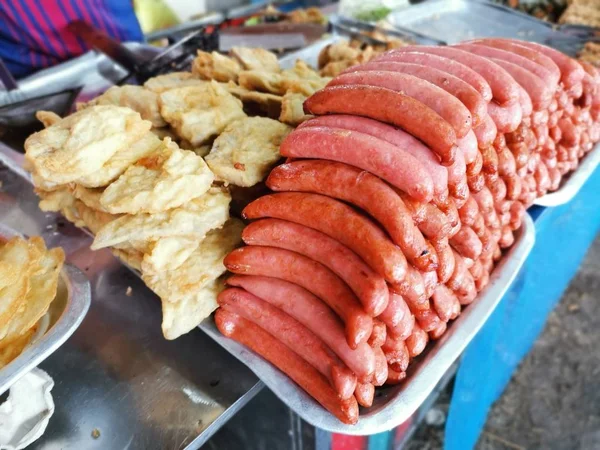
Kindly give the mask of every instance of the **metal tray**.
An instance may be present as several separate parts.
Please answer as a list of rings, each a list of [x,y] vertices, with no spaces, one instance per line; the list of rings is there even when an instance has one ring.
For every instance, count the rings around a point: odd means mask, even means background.
[[[47,313],[41,318],[39,323],[42,331],[32,339],[31,343],[16,359],[0,370],[0,393],[4,392],[17,380],[38,365],[60,347],[75,331],[81,323],[87,312],[91,303],[90,284],[86,277],[75,267],[68,265],[64,265],[59,278],[56,297],[52,302]],[[0,223],[0,237],[8,239],[22,234]]]
[[[386,19],[391,25],[420,33],[433,38],[445,41],[449,44],[454,44],[462,41],[479,37],[505,37],[523,39],[553,46],[566,53],[573,54],[577,49],[573,44],[573,39],[561,39],[570,37],[556,30],[554,25],[510,8],[480,0],[432,0],[391,12]]]
[[[357,425],[345,425],[328,412],[280,371],[245,347],[221,335],[212,319],[205,320],[199,327],[234,356],[246,365],[289,407],[302,418],[311,424],[327,431],[353,435],[365,435],[383,432],[401,424],[417,410],[483,325],[514,280],[532,248],[535,240],[534,224],[530,216],[526,213],[521,229],[517,232],[515,243],[507,253],[491,275],[490,283],[473,304],[467,307],[458,319],[451,324],[443,338],[428,347],[430,348],[410,366],[407,379],[398,386],[379,388],[373,406],[367,409],[361,409],[361,414]]]
[[[577,169],[562,180],[561,187],[556,191],[545,195],[536,199],[533,204],[546,207],[560,206],[567,203],[573,199],[595,170],[600,162],[600,144],[596,144],[593,150],[586,155]]]

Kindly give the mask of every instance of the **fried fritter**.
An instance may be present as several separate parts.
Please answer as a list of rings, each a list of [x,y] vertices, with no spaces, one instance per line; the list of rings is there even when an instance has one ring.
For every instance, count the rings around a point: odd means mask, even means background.
[[[144,83],[144,87],[149,90],[158,94],[162,93],[171,89],[189,86],[201,86],[207,83],[207,81],[201,79],[196,75],[189,72],[172,72],[170,73],[151,78]]]
[[[231,123],[215,141],[206,161],[210,168],[219,179],[233,185],[249,187],[263,181],[272,167],[280,158],[279,147],[284,138],[291,132],[292,128],[272,119],[260,117],[249,117]]]
[[[200,146],[213,136],[219,134],[231,121],[245,117],[241,101],[237,99],[218,83],[213,81],[200,86],[187,87],[174,89],[164,92],[160,96],[161,113],[165,119],[176,130],[178,135],[187,140],[194,146]]]
[[[307,97],[301,93],[288,92],[283,97],[281,112],[278,120],[292,126],[297,126],[303,122],[313,117],[304,113],[303,104]]]
[[[270,72],[279,72],[280,70],[279,62],[276,55],[271,52],[261,48],[234,47],[230,51],[231,55],[239,61],[243,69],[248,70],[260,70]]]
[[[51,111],[45,111],[41,110],[36,112],[36,119],[40,121],[44,126],[46,128],[50,127],[58,122],[63,119],[59,115]]]
[[[242,69],[240,65],[236,60],[214,51],[210,53],[202,51],[198,51],[197,55],[192,64],[192,72],[203,79],[210,80],[215,80],[221,82],[236,81],[238,74]]]
[[[165,270],[173,270],[180,266],[197,248],[201,241],[200,239],[182,236],[175,236],[171,237],[164,237],[157,240],[150,244],[147,252],[144,256],[142,264],[142,271],[145,273],[152,272],[156,273]]]

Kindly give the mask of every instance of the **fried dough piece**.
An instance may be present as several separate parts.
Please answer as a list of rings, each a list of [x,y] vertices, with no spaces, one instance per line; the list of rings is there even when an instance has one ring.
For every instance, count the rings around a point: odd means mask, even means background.
[[[148,287],[154,291],[165,302],[176,302],[199,291],[226,271],[223,260],[226,255],[241,243],[241,235],[244,225],[242,221],[232,218],[221,228],[210,231],[194,252],[178,267],[173,271],[143,272],[142,278]]]
[[[6,366],[20,355],[30,343],[37,330],[37,325],[36,325],[24,334],[13,339],[5,339],[0,341],[0,369]]]
[[[173,89],[160,94],[161,113],[165,119],[176,130],[178,135],[187,140],[194,146],[200,146],[213,136],[221,133],[224,128],[232,121],[244,117],[241,101],[237,99],[218,83],[213,81],[201,86],[188,87]]]
[[[303,62],[297,62],[293,69],[285,70],[280,73],[275,73],[262,70],[241,71],[238,77],[239,85],[249,90],[255,90],[279,95],[283,95],[290,90],[310,96],[316,91],[323,88],[331,80],[328,78],[321,77]]]
[[[39,206],[41,210],[46,212],[50,211],[55,212],[60,211],[64,208],[73,207],[74,203],[76,199],[71,191],[68,187],[65,186],[52,191],[47,191],[42,189],[36,188],[35,191],[40,198]]]
[[[106,186],[115,180],[131,165],[140,159],[152,153],[161,145],[161,141],[155,134],[150,132],[145,134],[137,141],[116,153],[103,165],[101,169],[83,177],[75,181],[85,187],[93,188]]]
[[[165,138],[160,148],[150,155],[137,161],[134,165],[130,166],[117,180],[108,186],[100,196],[99,201],[104,210],[113,214],[124,213],[130,214],[159,212],[180,206],[191,200],[204,194],[211,186],[214,176],[204,160],[193,152],[188,150],[182,150],[173,142],[169,138]]]
[[[79,200],[89,208],[105,213],[109,213],[103,206],[100,201],[104,189],[100,188],[87,188],[80,185],[75,185],[72,189],[72,193],[75,198]]]
[[[63,119],[59,115],[51,111],[40,110],[36,112],[36,119],[40,121],[44,126],[46,128],[50,127],[58,122]]]
[[[225,189],[213,187],[203,195],[188,202],[184,205],[164,212],[148,214],[125,215],[107,224],[99,230],[91,247],[94,250],[131,241],[148,241],[171,236],[186,236],[202,239],[209,230],[222,226],[229,217],[229,204],[231,200],[231,196]]]
[[[113,105],[127,107],[141,114],[142,119],[150,121],[153,127],[165,127],[166,123],[160,114],[158,106],[158,94],[141,86],[129,85],[123,86],[113,86],[99,96],[86,103],[77,105],[78,110],[97,105]]]
[[[149,79],[144,83],[144,87],[149,90],[158,94],[160,94],[171,89],[189,86],[201,86],[207,83],[207,81],[201,79],[196,75],[189,72],[173,72],[166,74],[157,76]]]
[[[314,116],[304,114],[303,104],[307,97],[301,93],[288,92],[283,97],[281,112],[279,117],[279,121],[295,127]]]
[[[196,327],[218,307],[217,301],[217,297],[225,286],[223,280],[218,279],[209,283],[202,289],[196,293],[188,295],[176,302],[162,302],[162,311],[163,315],[162,324],[162,329],[164,337],[169,340],[173,340],[182,335],[187,333]]]
[[[291,132],[292,128],[272,119],[260,117],[249,117],[231,123],[215,141],[210,153],[206,158],[207,164],[219,179],[236,186],[250,187],[264,180],[272,167],[280,158],[279,147],[284,138]]]
[[[146,254],[144,254],[143,260],[141,265],[143,273],[150,272],[158,272],[166,270],[173,270],[180,266],[198,247],[201,241],[195,237],[176,236],[171,237],[163,237],[151,243]]]
[[[271,72],[263,70],[247,70],[239,73],[238,80],[240,86],[251,91],[257,91],[281,95],[285,94],[286,90],[283,84],[285,80],[282,74],[275,72]]]
[[[260,70],[270,72],[279,72],[280,70],[279,62],[276,55],[271,52],[261,48],[233,47],[230,52],[233,57],[237,59],[245,70]]]
[[[137,250],[131,249],[121,249],[113,248],[111,250],[114,255],[124,263],[138,271],[142,271],[141,266],[143,257],[143,253]]]
[[[76,200],[74,207],[82,224],[81,227],[86,227],[94,236],[98,233],[100,229],[109,223],[119,218],[120,216],[96,210],[86,206],[83,202]]]
[[[198,75],[200,78],[208,80],[215,80],[221,82],[236,81],[238,74],[242,69],[239,63],[234,59],[214,51],[210,53],[199,50],[192,64],[192,73]]]
[[[25,143],[26,157],[37,174],[46,181],[53,183],[67,183],[99,170],[117,152],[131,145],[152,127],[150,122],[142,120],[139,114],[128,108],[113,106],[94,106],[72,114],[53,125],[30,136]]]

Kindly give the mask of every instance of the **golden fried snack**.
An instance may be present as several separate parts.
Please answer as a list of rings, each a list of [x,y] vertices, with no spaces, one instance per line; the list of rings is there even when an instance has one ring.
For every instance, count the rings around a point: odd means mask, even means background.
[[[187,72],[172,72],[170,73],[151,78],[144,83],[144,87],[149,90],[158,94],[159,94],[171,89],[190,86],[201,86],[207,83],[206,81],[199,78],[198,75]]]
[[[87,188],[81,185],[73,185],[71,190],[73,197],[81,201],[85,205],[89,208],[105,213],[109,213],[100,202],[100,199],[103,193],[104,189],[100,188]]]
[[[113,214],[126,213],[131,214],[160,212],[183,205],[189,201],[204,194],[210,187],[214,179],[214,175],[201,157],[188,150],[182,150],[173,142],[166,137],[161,146],[153,153],[139,160],[128,168],[120,177],[106,188],[99,198],[102,209]]]
[[[200,86],[196,86],[173,89],[163,92],[160,96],[161,113],[165,119],[176,131],[179,136],[187,140],[194,146],[200,146],[213,136],[218,134],[231,122],[245,116],[241,101],[237,99],[218,83],[213,81]]]
[[[86,103],[77,105],[77,109],[79,110],[96,105],[113,105],[127,107],[141,114],[142,119],[150,121],[153,127],[165,127],[166,123],[160,114],[158,106],[158,94],[141,86],[129,85],[123,86],[114,86],[110,88],[101,95]]]
[[[192,64],[192,73],[198,75],[200,78],[208,80],[214,80],[222,82],[236,81],[239,73],[242,69],[239,63],[234,59],[214,51],[210,53],[199,50]]]
[[[278,120],[292,126],[296,126],[309,119],[314,116],[304,114],[303,104],[307,97],[301,93],[288,92],[283,97],[281,112]]]
[[[291,132],[292,128],[275,120],[261,117],[248,117],[231,123],[215,141],[211,151],[206,157],[207,164],[219,179],[234,185],[248,187],[252,186],[264,180],[272,167],[280,158],[279,147],[284,138]]]
[[[68,183],[99,170],[117,152],[128,147],[141,138],[152,127],[150,122],[142,120],[139,114],[128,108],[113,106],[93,106],[73,114],[45,129],[30,136],[25,143],[26,158],[37,175],[51,183]]]
[[[194,237],[178,236],[164,237],[150,243],[146,252],[145,252],[141,266],[143,272],[159,272],[165,270],[174,270],[178,267],[197,249],[202,240]]]
[[[238,60],[244,70],[261,70],[269,72],[279,72],[280,70],[279,62],[275,54],[271,52],[261,48],[233,47],[230,52],[231,56]]]
[[[51,126],[63,119],[57,114],[51,111],[45,111],[41,110],[36,112],[36,117],[44,126],[46,128]]]

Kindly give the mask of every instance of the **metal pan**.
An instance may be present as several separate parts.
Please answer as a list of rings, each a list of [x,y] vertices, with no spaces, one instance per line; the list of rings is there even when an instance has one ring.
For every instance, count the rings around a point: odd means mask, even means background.
[[[39,320],[40,327],[43,331],[34,337],[31,344],[13,361],[0,370],[0,394],[6,391],[16,381],[47,358],[63,344],[75,331],[81,323],[87,312],[91,303],[90,284],[86,277],[77,269],[69,265],[65,265],[62,270],[59,279],[56,298],[51,303],[48,312]],[[0,223],[0,237],[7,239],[22,235],[14,230]]]
[[[573,199],[595,170],[600,162],[600,144],[596,144],[593,150],[586,155],[577,169],[573,172],[569,174],[562,180],[560,188],[557,191],[549,193],[536,199],[533,204],[548,207],[558,206],[567,203]]]
[[[532,248],[535,240],[534,225],[532,219],[526,214],[521,229],[517,232],[515,243],[505,255],[492,274],[488,287],[480,293],[477,300],[465,309],[459,318],[451,324],[442,339],[430,345],[429,349],[410,366],[406,380],[398,386],[380,388],[371,408],[361,410],[359,422],[355,426],[343,424],[316,402],[279,370],[243,346],[221,335],[217,329],[212,318],[204,321],[199,327],[254,372],[284,403],[305,420],[316,427],[332,432],[354,435],[366,435],[382,432],[397,426],[405,421],[417,410],[483,325],[514,280]]]

